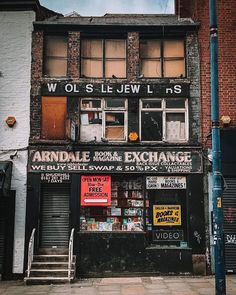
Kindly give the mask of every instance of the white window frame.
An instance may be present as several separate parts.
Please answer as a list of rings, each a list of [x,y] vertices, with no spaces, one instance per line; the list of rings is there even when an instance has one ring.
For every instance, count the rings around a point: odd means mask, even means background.
[[[174,98],[141,98],[139,101],[139,136],[142,142],[160,142],[176,143],[187,142],[189,139],[189,116],[188,103],[188,99],[184,98],[175,98],[178,99],[183,99],[185,103],[185,107],[183,108],[167,108],[166,105],[166,101],[176,99]],[[146,112],[144,111],[153,112],[162,112],[162,140],[160,141],[146,141],[142,140],[142,112]],[[166,114],[179,114],[184,114],[185,120],[185,139],[181,140],[182,139],[178,140],[171,141],[167,140],[166,131]],[[161,101],[161,108],[143,108],[143,101]]]
[[[88,97],[90,98],[81,98],[80,101],[80,113],[92,111],[95,112],[101,112],[102,114],[102,138],[109,141],[110,142],[127,142],[128,119],[128,102],[127,98],[123,98],[125,103],[124,102],[124,107],[106,107],[106,100],[109,99],[116,99],[116,97],[111,97],[103,98],[94,98]],[[106,126],[105,121],[106,117],[106,113],[124,113],[124,139],[120,140],[121,139],[109,139],[105,137],[106,131]],[[83,100],[97,100],[101,101],[101,107],[99,108],[85,108],[81,105]],[[87,141],[83,141],[79,140],[82,142],[86,142]],[[118,97],[117,97],[118,99],[122,99]]]

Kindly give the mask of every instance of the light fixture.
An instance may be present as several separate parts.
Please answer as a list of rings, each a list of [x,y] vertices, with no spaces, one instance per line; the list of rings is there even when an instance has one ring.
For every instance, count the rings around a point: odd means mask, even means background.
[[[226,115],[223,115],[220,120],[222,121],[223,125],[227,125],[228,126],[230,124],[231,120],[230,116]]]
[[[5,121],[8,126],[8,127],[12,128],[15,124],[16,122],[16,118],[13,116],[8,116]]]

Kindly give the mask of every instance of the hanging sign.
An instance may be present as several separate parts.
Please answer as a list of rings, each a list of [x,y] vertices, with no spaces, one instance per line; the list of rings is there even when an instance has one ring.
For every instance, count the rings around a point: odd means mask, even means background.
[[[107,206],[111,205],[111,176],[81,176],[81,205],[84,206]]]
[[[186,177],[184,176],[149,176],[147,177],[146,178],[146,188],[149,189],[186,189]]]
[[[158,226],[174,226],[181,225],[181,206],[179,205],[154,205],[153,208],[153,225]]]

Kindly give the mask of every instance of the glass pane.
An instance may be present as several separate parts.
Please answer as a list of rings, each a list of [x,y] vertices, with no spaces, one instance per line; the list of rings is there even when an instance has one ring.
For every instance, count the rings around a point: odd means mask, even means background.
[[[67,38],[62,36],[46,36],[45,40],[46,42],[46,56],[54,56],[63,57],[67,57]]]
[[[184,60],[172,60],[168,61],[165,61],[164,64],[164,77],[180,77],[185,76],[185,64]]]
[[[169,108],[185,108],[185,100],[183,99],[167,99],[166,102],[166,107]]]
[[[142,40],[140,43],[140,57],[143,58],[156,58],[160,57],[160,41],[156,40]]]
[[[153,99],[154,100],[143,100],[142,103],[142,108],[149,108],[147,109],[152,108],[161,108],[161,100],[157,100]]]
[[[101,100],[95,99],[82,99],[81,104],[81,108],[86,109],[102,108],[101,107]]]
[[[181,40],[167,40],[169,41],[164,41],[164,57],[184,57],[184,42]]]
[[[125,108],[125,99],[115,98],[108,98],[110,99],[106,99],[106,107],[109,108]]]
[[[141,115],[141,125],[142,123],[141,130],[141,139],[144,141],[162,141],[162,112],[142,112]]]
[[[91,57],[96,58],[94,57],[102,58],[103,56],[103,49],[102,40],[82,40],[81,45],[81,53],[82,57]]]
[[[161,77],[161,65],[160,61],[152,60],[142,60],[141,63],[141,72],[144,76],[145,77]]]
[[[118,113],[106,112],[106,117],[105,115],[106,123],[105,121],[106,125],[107,126],[111,126],[124,125],[124,113]]]
[[[174,141],[185,140],[185,115],[183,114],[166,114],[166,139],[169,141]]]
[[[57,77],[64,76],[68,75],[67,74],[67,60],[63,59],[58,59],[52,58],[54,59],[48,58],[47,59],[45,65],[45,75]]]
[[[106,60],[105,67],[105,72],[106,77],[118,78],[122,78],[126,77],[126,61],[124,60]]]
[[[102,113],[100,112],[95,112],[92,111],[88,112],[82,112],[80,118],[80,123],[81,125],[98,124],[102,124]]]
[[[81,63],[81,75],[85,77],[97,77],[99,78],[103,76],[103,71],[102,60],[95,60],[83,59]]]
[[[125,40],[106,40],[105,43],[105,57],[108,58],[125,58],[126,56],[126,45]]]

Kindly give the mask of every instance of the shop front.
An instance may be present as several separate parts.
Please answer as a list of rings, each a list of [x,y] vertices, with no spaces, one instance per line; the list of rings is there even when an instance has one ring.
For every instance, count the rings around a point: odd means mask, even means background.
[[[193,273],[193,256],[205,253],[202,160],[202,152],[200,148],[178,147],[167,147],[163,148],[119,146],[110,147],[86,146],[70,151],[60,148],[40,149],[36,147],[30,150],[28,173],[29,185],[27,207],[27,228],[28,236],[32,228],[36,228],[36,246],[38,250],[48,248],[59,249],[67,247],[71,229],[75,227],[75,243],[74,252],[77,256],[77,276],[101,276],[162,273]]]

